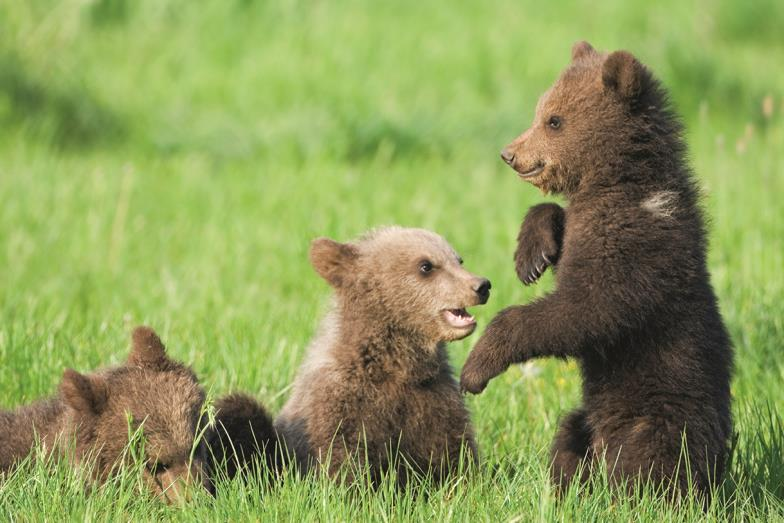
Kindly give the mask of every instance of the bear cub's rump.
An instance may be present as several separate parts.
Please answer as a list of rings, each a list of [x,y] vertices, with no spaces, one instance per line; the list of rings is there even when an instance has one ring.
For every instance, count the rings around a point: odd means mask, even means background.
[[[229,479],[233,478],[239,474],[276,472],[279,465],[276,454],[279,450],[277,444],[277,439],[270,416],[262,404],[249,395],[241,393],[234,393],[218,398],[215,402],[215,424],[207,432],[206,439],[209,451],[209,476],[213,482],[222,477]]]
[[[470,336],[477,324],[465,308],[487,302],[491,283],[464,270],[460,257],[443,238],[426,230],[388,227],[371,232],[356,242],[340,243],[325,238],[313,241],[310,258],[316,271],[335,289],[334,306],[325,318],[298,373],[291,396],[274,425],[302,469],[323,465],[334,477],[345,462],[367,466],[375,484],[392,468],[400,485],[406,482],[410,470],[433,474],[437,481],[459,467],[461,455],[472,461],[477,455],[469,416],[447,358],[446,342]]]

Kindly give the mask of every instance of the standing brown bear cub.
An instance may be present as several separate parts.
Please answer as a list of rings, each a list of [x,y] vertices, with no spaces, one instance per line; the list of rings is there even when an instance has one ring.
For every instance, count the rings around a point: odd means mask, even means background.
[[[491,283],[464,270],[460,257],[443,238],[426,230],[389,227],[375,230],[354,243],[340,243],[324,238],[314,241],[310,255],[315,270],[335,289],[334,307],[323,321],[320,334],[313,340],[295,382],[292,395],[275,422],[276,430],[303,470],[322,465],[333,477],[344,470],[352,479],[352,471],[341,466],[347,462],[366,467],[374,484],[393,469],[400,484],[406,483],[410,471],[432,473],[437,481],[459,467],[461,455],[471,461],[476,458],[476,448],[468,414],[447,358],[445,342],[464,338],[473,332],[477,323],[465,308],[487,302]]]
[[[570,204],[565,210],[552,203],[532,208],[522,226],[515,258],[518,274],[524,283],[533,283],[550,264],[557,268],[555,291],[529,305],[508,307],[495,317],[471,353],[461,375],[462,388],[477,394],[510,364],[547,356],[578,359],[583,379],[583,405],[562,420],[552,448],[554,483],[562,488],[574,477],[583,459],[586,470],[603,462],[613,482],[649,476],[658,484],[674,483],[684,493],[690,477],[694,489],[707,496],[711,484],[722,477],[731,429],[729,385],[733,354],[706,268],[706,242],[695,183],[686,161],[681,126],[668,106],[666,94],[649,70],[627,52],[599,53],[585,42],[574,45],[571,64],[539,101],[532,127],[504,149],[501,157],[525,179],[543,191],[563,194]],[[688,465],[680,456],[683,442],[688,452]]]
[[[140,428],[145,441],[143,479],[152,492],[167,501],[178,501],[187,496],[192,484],[207,486],[204,470],[206,447],[202,444],[194,445],[205,395],[194,374],[189,368],[169,358],[161,341],[152,329],[140,326],[133,332],[133,347],[127,363],[85,375],[69,369],[64,372],[58,395],[11,411],[0,411],[0,472],[9,470],[32,451],[38,441],[46,452],[65,456],[76,465],[88,459],[94,459],[93,479],[99,482],[107,480],[128,458],[129,432]]]

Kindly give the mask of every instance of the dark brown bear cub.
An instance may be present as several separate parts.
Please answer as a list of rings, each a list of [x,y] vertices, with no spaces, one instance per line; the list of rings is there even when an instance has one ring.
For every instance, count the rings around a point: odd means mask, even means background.
[[[467,272],[455,250],[441,237],[427,230],[389,227],[375,230],[354,243],[340,243],[324,238],[314,241],[310,253],[314,268],[335,290],[334,308],[326,317],[297,376],[291,396],[274,425],[302,470],[323,466],[333,477],[346,471],[350,482],[354,472],[343,466],[346,462],[368,467],[359,472],[370,475],[371,482],[376,485],[385,474],[393,470],[399,485],[406,484],[410,472],[431,474],[436,482],[458,469],[461,456],[469,463],[477,456],[469,416],[447,358],[446,342],[466,337],[474,331],[477,322],[464,308],[485,303],[489,297],[490,281]]]
[[[126,364],[84,375],[68,368],[64,373],[58,395],[11,411],[0,412],[0,471],[7,471],[32,451],[38,440],[47,453],[66,456],[76,465],[88,458],[94,459],[93,480],[100,482],[109,478],[129,457],[129,419],[132,432],[140,428],[143,436],[146,465],[143,473],[145,482],[151,491],[167,501],[178,501],[187,496],[192,484],[202,485],[207,478],[203,472],[205,449],[201,444],[194,449],[194,441],[205,395],[194,374],[189,368],[167,357],[163,344],[152,329],[140,327],[133,332],[133,349]]]
[[[524,179],[544,191],[564,194],[569,204],[565,211],[552,204],[534,207],[522,226],[516,260],[518,273],[525,283],[533,283],[548,265],[557,264],[556,289],[550,295],[526,305],[508,307],[495,317],[471,353],[461,375],[462,388],[479,394],[489,381],[513,363],[546,356],[578,359],[583,377],[583,405],[563,419],[552,448],[554,483],[562,487],[572,479],[583,459],[589,468],[603,462],[614,482],[650,476],[656,484],[674,484],[685,493],[689,480],[700,495],[708,495],[710,485],[722,477],[731,429],[729,386],[733,354],[706,268],[706,239],[693,177],[687,164],[681,126],[669,107],[664,90],[648,69],[627,52],[598,53],[586,42],[574,45],[571,64],[539,102],[532,127],[503,150],[502,157]],[[682,442],[688,451],[688,467],[682,457]]]

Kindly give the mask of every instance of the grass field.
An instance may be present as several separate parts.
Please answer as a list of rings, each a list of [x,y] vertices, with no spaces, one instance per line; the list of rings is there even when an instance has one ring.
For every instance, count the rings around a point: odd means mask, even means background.
[[[537,98],[567,63],[572,42],[585,38],[601,49],[628,48],[655,70],[669,88],[687,126],[691,157],[702,186],[710,230],[710,270],[737,353],[733,390],[737,437],[729,473],[707,515],[716,520],[784,520],[784,71],[784,3],[777,1],[620,2],[413,2],[204,0],[0,0],[0,407],[7,408],[54,392],[64,367],[86,370],[124,360],[131,326],[144,322],[157,328],[173,355],[191,364],[213,396],[239,389],[255,394],[275,412],[282,406],[306,345],[327,303],[329,290],[307,264],[308,241],[321,234],[347,240],[372,227],[392,223],[430,228],[444,235],[464,257],[467,268],[493,280],[491,303],[475,310],[482,328],[499,308],[549,292],[553,282],[549,274],[533,289],[517,282],[511,260],[518,225],[526,209],[543,198],[497,159],[500,148],[529,125]],[[692,499],[675,508],[643,492],[637,499],[613,499],[599,477],[594,492],[555,501],[547,482],[548,449],[558,418],[579,401],[579,376],[574,363],[539,361],[507,371],[480,396],[468,398],[484,463],[479,474],[415,496],[383,488],[377,492],[288,477],[275,489],[231,483],[216,500],[201,495],[184,507],[168,507],[138,493],[133,477],[88,494],[71,471],[34,462],[0,484],[0,518],[19,520],[149,519],[216,520],[444,520],[681,521],[706,517]],[[449,349],[459,370],[477,334]]]

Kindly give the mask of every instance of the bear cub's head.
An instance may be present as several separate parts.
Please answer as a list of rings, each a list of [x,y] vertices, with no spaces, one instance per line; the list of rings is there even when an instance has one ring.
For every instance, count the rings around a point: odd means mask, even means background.
[[[96,480],[104,481],[132,458],[129,447],[130,435],[136,433],[142,438],[143,457],[145,483],[154,494],[169,502],[181,501],[189,496],[191,488],[198,485],[209,486],[204,470],[206,447],[201,443],[195,444],[205,394],[191,369],[167,357],[163,344],[155,332],[148,327],[137,327],[133,333],[133,348],[126,364],[90,374],[81,374],[71,369],[65,370],[60,387],[60,395],[66,407],[77,457],[91,456],[95,461]]]
[[[577,42],[572,49],[572,61],[553,86],[542,95],[538,102],[531,127],[505,148],[501,154],[502,159],[516,171],[520,177],[547,193],[573,194],[590,178],[635,146],[635,129],[652,125],[646,122],[646,112],[661,110],[664,101],[657,82],[646,68],[628,52],[599,53],[586,42]]]
[[[442,237],[427,230],[393,226],[376,229],[352,243],[340,243],[324,237],[313,241],[310,252],[311,263],[317,272],[335,289],[339,302],[362,315],[362,319],[377,325],[393,326],[432,342],[451,341],[461,339],[471,334],[476,326],[475,318],[466,311],[467,307],[487,303],[491,285],[488,279],[469,273],[462,265],[462,259]]]

